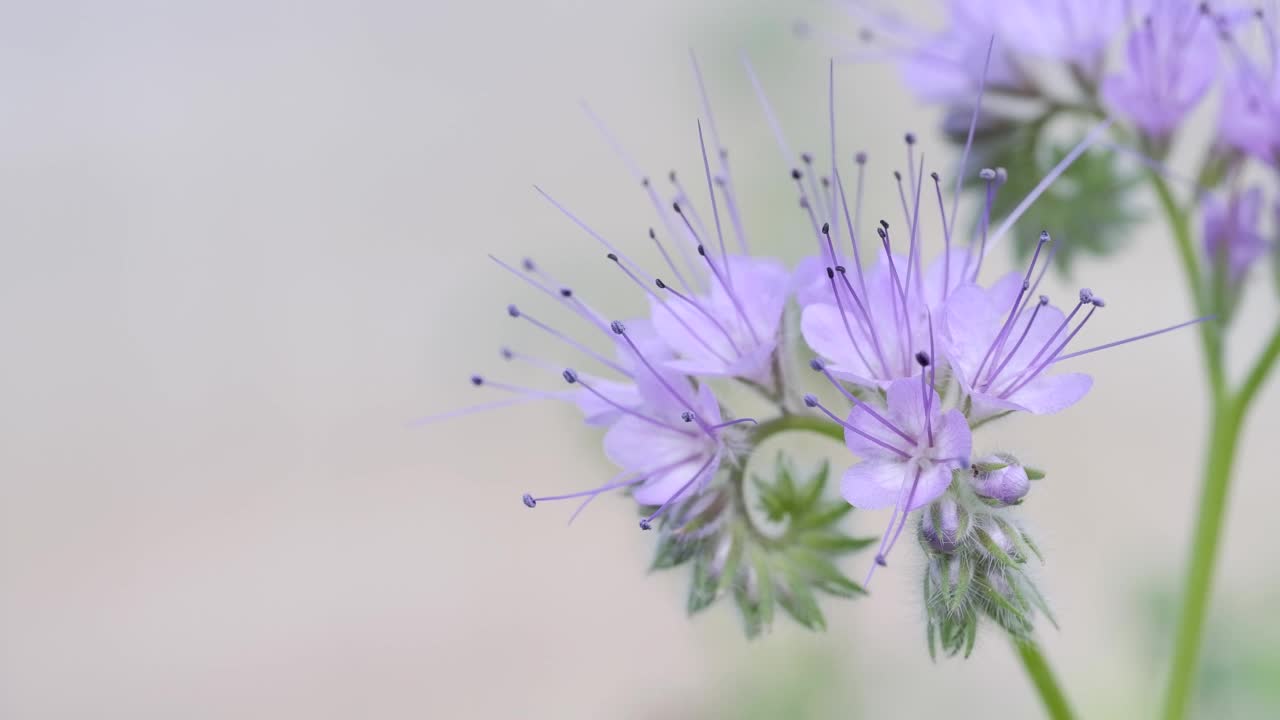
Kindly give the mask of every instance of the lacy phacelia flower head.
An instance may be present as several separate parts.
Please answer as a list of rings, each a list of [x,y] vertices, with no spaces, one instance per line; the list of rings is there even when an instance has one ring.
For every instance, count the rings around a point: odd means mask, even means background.
[[[1101,88],[1103,99],[1118,114],[1127,118],[1150,137],[1159,138],[1167,137],[1200,102],[1210,88],[1217,71],[1219,49],[1215,24],[1202,3],[1191,0],[1149,0],[1136,26],[1131,29],[1125,44],[1125,61],[1120,72],[1106,77]]]
[[[1251,266],[1268,251],[1269,244],[1262,234],[1260,223],[1263,205],[1262,189],[1256,186],[1241,192],[1233,192],[1225,198],[1209,195],[1204,198],[1202,208],[1203,214],[1204,252],[1209,263],[1225,275],[1225,279],[1233,285],[1242,280]]]

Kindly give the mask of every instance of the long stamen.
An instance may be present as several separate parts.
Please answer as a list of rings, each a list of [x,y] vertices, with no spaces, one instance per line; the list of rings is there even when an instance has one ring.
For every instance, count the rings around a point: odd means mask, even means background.
[[[818,244],[819,255],[826,249],[818,223],[818,219],[814,212],[802,181],[804,173],[797,169],[792,169],[791,176],[796,184],[801,196],[799,203],[800,207],[805,210],[810,221],[813,232]],[[830,251],[828,261],[831,265],[839,261],[834,255],[834,251]]]
[[[816,371],[822,373],[831,384],[855,407],[860,407],[874,419],[899,436],[912,446],[917,445],[918,441],[905,432],[892,422],[881,415],[869,404],[859,399],[832,375],[821,360],[815,358],[810,361],[810,367]]]
[[[830,159],[833,178],[837,170],[836,129],[835,112],[834,65],[834,57],[829,62],[828,100],[830,145],[831,155]],[[836,236],[838,241],[839,231],[838,216],[835,211],[836,189],[833,183],[828,205],[830,209],[829,215],[836,221]],[[854,229],[850,228],[851,234]]]
[[[728,211],[738,239],[741,251],[745,254],[749,252],[745,230],[733,201],[734,189],[727,151],[721,142],[701,68],[695,53],[690,48],[690,58],[704,113],[708,122],[708,127],[723,174],[718,180],[724,194]]]
[[[708,191],[713,211],[713,215],[722,258],[725,266],[725,274],[731,285],[732,277],[720,219],[710,169],[703,136],[701,123],[699,120],[698,127],[699,139]]]
[[[526,492],[522,497],[523,504],[527,507],[534,508],[539,502],[569,499],[587,496],[595,496],[613,489],[635,484],[645,479],[643,476],[621,480],[631,474],[631,471],[625,471],[614,476],[607,484],[587,490],[560,495],[536,497]]]
[[[862,362],[867,368],[871,367],[853,334],[846,315],[841,297],[834,279],[835,273],[832,267],[827,267],[827,273],[831,289],[836,302],[838,312],[850,343],[853,348]]]
[[[1215,319],[1216,315],[1208,315],[1161,329],[1082,350],[1059,356],[1052,361],[1055,363],[1084,355],[1156,336],[1199,323]]]
[[[616,409],[626,414],[663,429],[673,431],[685,435],[694,435],[688,431],[672,423],[663,421],[622,405],[597,390],[587,383],[572,369],[565,369],[562,374],[567,383],[580,385],[589,392]]]
[[[656,279],[655,283],[658,288],[666,290],[671,293],[676,297],[690,305],[704,316],[709,319],[724,336],[735,353],[741,357],[743,354],[741,350],[737,345],[732,336],[720,321],[700,304],[690,297],[686,296],[668,285],[660,279]]]
[[[946,225],[945,236],[950,237],[954,232],[954,224],[958,211],[958,205],[969,158],[976,132],[976,128],[982,105],[995,38],[993,34],[989,41],[974,107],[965,143],[958,168],[950,213],[950,223]]]
[[[750,423],[754,425],[758,424],[757,420],[753,418],[742,418],[724,422],[711,426],[713,430],[716,430],[741,424]]]
[[[1038,260],[1042,248],[1051,240],[1047,232],[1042,231],[1032,259],[1026,271],[1021,287],[1010,308],[1005,321],[987,351],[974,376],[974,383],[981,381],[983,370],[994,355],[997,360],[1022,304],[1023,299],[1030,289],[1030,277]]]
[[[858,248],[857,237],[858,232],[856,223],[860,223],[861,199],[863,171],[865,163],[859,163],[858,182],[858,216],[855,220],[850,218],[847,200],[840,175],[838,170],[834,170],[835,181],[838,189],[846,222],[850,232],[850,239],[855,267],[858,275],[859,284],[863,297],[867,296],[867,290]],[[859,158],[865,158],[865,154],[859,153]]]
[[[539,187],[535,185],[534,189],[568,218],[586,232],[612,252],[625,260],[633,267],[640,268],[641,266],[618,249],[610,242]]]
[[[722,362],[728,364],[729,360],[719,353],[699,334],[694,330],[682,316],[667,309],[672,317],[700,344],[709,352]],[[623,272],[648,295],[652,297],[665,307],[665,303],[648,285],[644,283],[611,252],[606,257],[617,264]],[[655,279],[655,283],[660,288],[666,288],[665,284],[659,279]]]
[[[503,382],[490,380],[480,375],[472,375],[469,379],[471,384],[477,387],[484,386],[521,396],[542,399],[559,399],[563,397],[560,393],[544,391]]]
[[[867,162],[867,154],[861,151],[856,153],[854,159],[858,169],[855,190],[855,204],[854,225],[851,225],[851,233],[856,233],[855,228],[861,228],[862,210],[865,181],[865,169]],[[847,203],[845,209],[847,216]]]
[[[894,261],[888,233],[888,223],[882,219],[877,231],[882,243],[888,264],[893,285],[897,293],[890,296],[894,298],[895,319],[900,305],[906,334],[900,334],[899,345],[904,372],[909,373],[907,356],[909,352],[908,345],[913,335],[910,310],[905,291]]]
[[[815,395],[808,394],[803,398],[806,406],[818,409],[838,424],[848,430],[905,459],[910,459],[911,455],[881,439],[877,438],[854,426],[836,415],[819,402]]]
[[[559,302],[568,305],[574,312],[593,324],[607,331],[607,324],[603,325],[596,324],[603,318],[598,318],[593,310],[581,302],[571,302],[563,293],[563,289],[559,291],[553,289],[527,274],[533,272],[536,266],[531,259],[526,258],[522,261],[522,265],[526,272],[521,272],[490,253],[489,258],[498,265],[523,281]]]
[[[704,246],[698,245],[698,252],[706,261],[708,266],[725,291],[728,298],[751,335],[753,340],[758,345],[761,341],[752,323],[743,306],[730,286],[706,252]]]
[[[409,421],[408,426],[415,427],[432,424],[473,414],[519,405],[538,400],[555,399],[565,399],[561,397],[554,397],[550,395],[523,395],[506,399],[484,403],[419,418]]]
[[[637,357],[668,392],[676,399],[687,407],[693,407],[694,403],[690,402],[668,382],[664,376],[653,366],[626,332],[625,327],[620,321],[615,321],[610,325],[613,332],[622,337]],[[712,438],[716,437],[714,431],[702,420],[695,413],[694,420],[705,433]]]
[[[673,261],[664,244],[657,237],[656,233],[653,228],[649,228],[648,233],[649,238],[654,242],[668,267],[673,273],[680,284],[687,290],[691,290],[691,287]]]
[[[890,377],[892,373],[885,359],[875,324],[872,320],[867,307],[862,303],[847,277],[847,270],[842,266],[836,266],[835,270],[840,276],[852,300],[860,312],[864,327],[872,339],[873,348],[882,367],[885,379]]]
[[[985,385],[988,389],[997,382],[1001,373],[1018,351],[1023,343],[1035,321],[1041,308],[1045,307],[1049,303],[1049,299],[1046,295],[1041,295],[1038,302],[1026,324],[1018,340],[991,374],[989,379]],[[978,382],[976,377],[974,381],[976,387]]]
[[[559,372],[560,367],[556,364],[538,357],[503,346],[500,350],[500,356],[506,361],[518,360],[534,366],[544,370],[549,370]]]
[[[518,309],[514,304],[507,306],[508,316],[515,318],[524,319],[543,331],[627,377],[632,377],[632,373],[610,359],[574,340],[568,336]]]
[[[717,452],[706,461],[682,487],[658,508],[655,512],[639,521],[639,525],[642,530],[650,530],[652,522],[663,514],[674,504],[694,485],[713,463],[719,459],[721,453]]]
[[[980,221],[980,244],[971,274],[969,270],[970,260],[974,253],[974,248],[971,242],[966,255],[965,277],[976,283],[984,257],[985,258],[991,212],[994,200],[995,190],[996,171],[989,168],[984,168],[979,172],[979,176],[985,183],[985,202]]]
[[[1077,305],[1061,322],[1054,332],[1043,344],[1037,352],[1012,381],[1011,385],[1019,383],[1044,355],[1056,339],[1069,324],[1083,306],[1092,302],[1094,296],[1091,290],[1087,288],[1082,288],[1079,293],[1079,300]]]
[[[916,353],[915,358],[922,369],[920,374],[921,380],[921,397],[926,423],[926,429],[929,447],[935,444],[931,419],[932,401],[932,389],[929,383],[927,370],[931,365],[931,357],[929,353],[921,351]]]
[[[910,220],[910,238],[907,275],[905,284],[908,291],[910,290],[913,269],[918,278],[917,287],[917,297],[923,300],[923,271],[921,267],[921,257],[922,253],[919,247],[919,220],[920,202],[923,177],[924,156],[921,152],[920,162],[921,166],[921,173],[917,178],[914,190],[914,207],[913,214]],[[914,136],[908,135],[909,139],[914,140]]]
[[[999,397],[1006,398],[1019,390],[1033,380],[1060,355],[1062,351],[1080,331],[1098,308],[1105,306],[1105,301],[1101,298],[1096,297],[1091,300],[1092,307],[1081,321],[1055,349],[1053,353],[1027,374],[1025,378],[1016,384],[1008,388],[1001,393]]]
[[[825,188],[826,179],[820,176],[819,172],[814,167],[814,159],[811,153],[806,152],[801,154],[801,159],[806,167],[806,174],[811,196],[816,205],[816,209],[822,217],[830,217],[831,211],[826,202],[828,196],[820,188]]]
[[[887,556],[896,542],[907,517],[911,501],[914,496],[922,469],[917,466],[915,476],[912,482],[908,483],[906,478],[911,476],[911,466],[907,466],[903,484],[889,522],[883,535],[876,555],[874,564],[870,567],[864,581],[864,587],[869,584],[877,566],[887,566]],[[899,528],[896,533],[895,527]]]
[[[936,172],[932,172],[930,176],[934,182],[944,236],[944,281],[940,300],[945,301],[949,295],[950,283],[951,236],[944,203],[941,193],[940,182],[940,175]]]

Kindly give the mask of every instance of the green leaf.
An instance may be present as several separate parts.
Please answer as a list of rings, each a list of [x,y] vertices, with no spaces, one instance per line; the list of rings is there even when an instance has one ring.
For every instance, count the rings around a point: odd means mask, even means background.
[[[1038,242],[1040,231],[1047,230],[1055,241],[1055,265],[1064,275],[1069,274],[1075,258],[1084,254],[1106,256],[1121,248],[1141,216],[1133,208],[1132,195],[1140,179],[1137,174],[1121,167],[1121,159],[1116,154],[1094,150],[1077,158],[1015,224],[1013,237],[1020,260],[1026,261]],[[1074,146],[1074,141],[1063,145],[1051,144],[1049,129],[1053,116],[1043,116],[974,147],[978,166],[1006,168],[1009,180],[999,189],[993,203],[992,224],[1006,217]],[[980,198],[985,198],[985,183],[974,174],[965,180],[969,188]]]
[[[1046,477],[1046,473],[1042,470],[1026,466],[1023,467],[1028,477],[1028,479],[1034,481],[1043,479]]]

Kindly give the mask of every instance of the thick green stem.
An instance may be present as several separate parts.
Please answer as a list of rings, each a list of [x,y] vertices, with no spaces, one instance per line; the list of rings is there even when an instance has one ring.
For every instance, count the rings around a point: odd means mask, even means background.
[[[1066,696],[1037,645],[1031,639],[1014,641],[1015,649],[1029,677],[1039,694],[1048,716],[1052,720],[1071,720],[1074,716]]]
[[[1166,720],[1180,720],[1186,716],[1193,695],[1205,623],[1233,466],[1243,417],[1240,404],[1231,398],[1215,402],[1209,451],[1205,466],[1189,565],[1183,589],[1181,616],[1177,632],[1163,715]]]

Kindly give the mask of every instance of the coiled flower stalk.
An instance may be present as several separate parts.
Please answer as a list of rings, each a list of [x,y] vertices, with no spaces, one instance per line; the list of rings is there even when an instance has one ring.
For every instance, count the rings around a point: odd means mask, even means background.
[[[969,469],[957,470],[947,492],[921,512],[916,533],[927,558],[922,588],[927,617],[926,629],[929,652],[935,659],[939,648],[947,656],[970,655],[976,642],[979,625],[983,618],[992,621],[1016,640],[1025,640],[1031,635],[1037,610],[1054,623],[1053,616],[1028,571],[1028,561],[1032,556],[1043,562],[1040,550],[1014,515],[1032,479],[1044,476],[1040,472],[1023,468],[1012,456],[999,455],[974,464]]]

